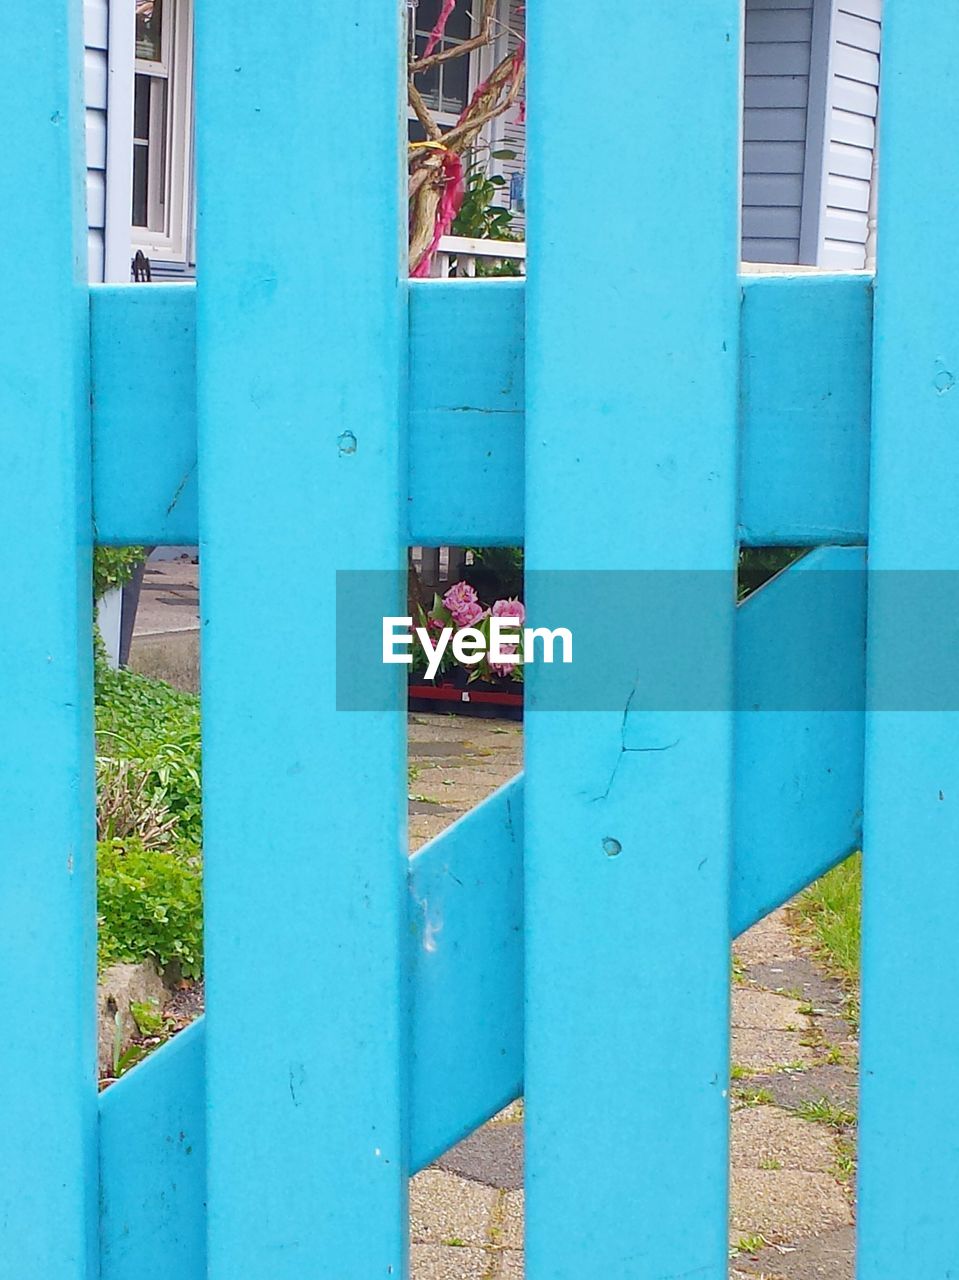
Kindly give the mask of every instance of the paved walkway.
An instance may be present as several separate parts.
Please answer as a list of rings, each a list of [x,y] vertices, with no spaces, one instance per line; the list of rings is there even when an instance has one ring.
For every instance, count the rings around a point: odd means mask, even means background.
[[[738,1280],[853,1280],[853,1197],[858,1048],[841,987],[824,976],[793,941],[784,912],[777,912],[738,940],[733,951],[732,1033],[730,1278]],[[523,1275],[523,1103],[517,1103],[411,1181],[411,1227],[414,1280],[516,1280]],[[432,715],[410,716],[410,845],[414,851],[518,772],[522,762],[522,729],[517,723]],[[196,566],[151,566],[137,632],[166,653],[164,636],[196,628]],[[185,995],[190,1019],[202,1011],[202,990]]]

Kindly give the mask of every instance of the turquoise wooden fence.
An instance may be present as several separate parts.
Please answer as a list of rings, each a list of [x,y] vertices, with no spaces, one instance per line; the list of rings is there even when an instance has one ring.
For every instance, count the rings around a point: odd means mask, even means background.
[[[81,0],[0,12],[4,133],[0,512],[7,555],[0,649],[3,804],[0,915],[5,1030],[0,1042],[0,1275],[16,1280],[291,1280],[406,1276],[407,1178],[525,1089],[527,1107],[526,1271],[531,1280],[662,1280],[665,1241],[671,1277],[726,1275],[728,941],[860,843],[865,788],[866,868],[859,1280],[938,1280],[959,1273],[959,1120],[951,1100],[957,1073],[959,719],[954,708],[889,711],[882,681],[893,644],[891,574],[866,591],[865,545],[873,568],[956,570],[959,443],[955,132],[959,87],[952,63],[959,18],[936,0],[887,3],[880,276],[738,279],[736,225],[741,13],[738,0],[620,6],[604,40],[572,0],[530,3],[529,282],[408,283],[403,264],[401,3],[338,5],[196,4],[200,278],[193,287],[88,288],[85,281]],[[688,713],[672,750],[674,714],[648,715],[627,744],[624,712],[538,712],[527,717],[527,772],[407,863],[402,688],[387,712],[336,713],[332,666],[335,569],[400,569],[407,545],[523,542],[533,569],[730,569],[738,543],[818,548],[737,612],[730,601],[713,640],[731,709]],[[191,543],[202,542],[208,1016],[98,1098],[94,1065],[95,930],[89,577],[92,543]],[[835,683],[844,710],[773,710],[764,699],[787,635],[800,689]],[[269,634],[249,621],[249,579],[267,580],[283,612]],[[803,583],[831,568],[846,571],[827,609],[810,610]],[[438,946],[424,946],[422,903],[444,924]],[[626,761],[600,806],[595,785],[622,754]]]

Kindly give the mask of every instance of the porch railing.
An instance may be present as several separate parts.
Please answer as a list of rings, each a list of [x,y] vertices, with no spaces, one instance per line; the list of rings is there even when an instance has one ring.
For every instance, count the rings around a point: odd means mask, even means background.
[[[440,240],[439,249],[434,258],[432,274],[435,278],[472,277],[477,276],[477,261],[514,260],[519,263],[520,274],[525,275],[526,242],[475,239],[469,237],[447,236]]]

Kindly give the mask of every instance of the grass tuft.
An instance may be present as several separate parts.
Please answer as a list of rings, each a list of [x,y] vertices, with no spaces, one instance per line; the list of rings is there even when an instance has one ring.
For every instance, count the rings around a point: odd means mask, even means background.
[[[861,854],[855,854],[812,885],[796,902],[795,911],[802,929],[821,958],[833,972],[848,981],[858,981],[860,969],[862,880],[861,875]]]

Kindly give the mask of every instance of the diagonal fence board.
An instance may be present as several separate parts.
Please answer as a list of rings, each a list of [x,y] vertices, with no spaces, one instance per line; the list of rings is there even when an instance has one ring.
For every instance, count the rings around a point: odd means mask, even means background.
[[[859,845],[862,801],[865,598],[865,555],[861,548],[824,548],[813,553],[751,597],[737,612],[737,680],[740,705],[760,708],[738,713],[736,728],[736,835],[731,904],[732,933],[735,937]],[[522,837],[524,782],[519,776],[415,855],[410,868],[409,964],[412,975],[412,1168],[421,1168],[523,1091],[523,938]],[[102,1280],[165,1280],[170,1274],[200,1280],[195,1243],[202,1238],[205,1191],[203,1159],[205,1027],[201,1020],[101,1096],[101,1161],[104,1214]],[[831,687],[838,711],[769,710],[770,697],[781,697],[782,648],[772,637],[796,636],[791,654],[797,687]],[[804,581],[819,570],[827,574],[833,610],[811,609]],[[164,1252],[151,1253],[150,1243],[163,1240]]]
[[[742,318],[741,537],[750,545],[862,544],[866,539],[872,299],[870,276],[744,277]],[[409,418],[409,541],[421,545],[519,545],[524,538],[524,282],[492,281],[413,282],[410,289],[411,371]],[[91,296],[95,513],[98,541],[110,545],[197,543],[195,360],[195,287],[191,285],[93,286]],[[164,369],[164,379],[147,386],[142,375],[144,350]]]

